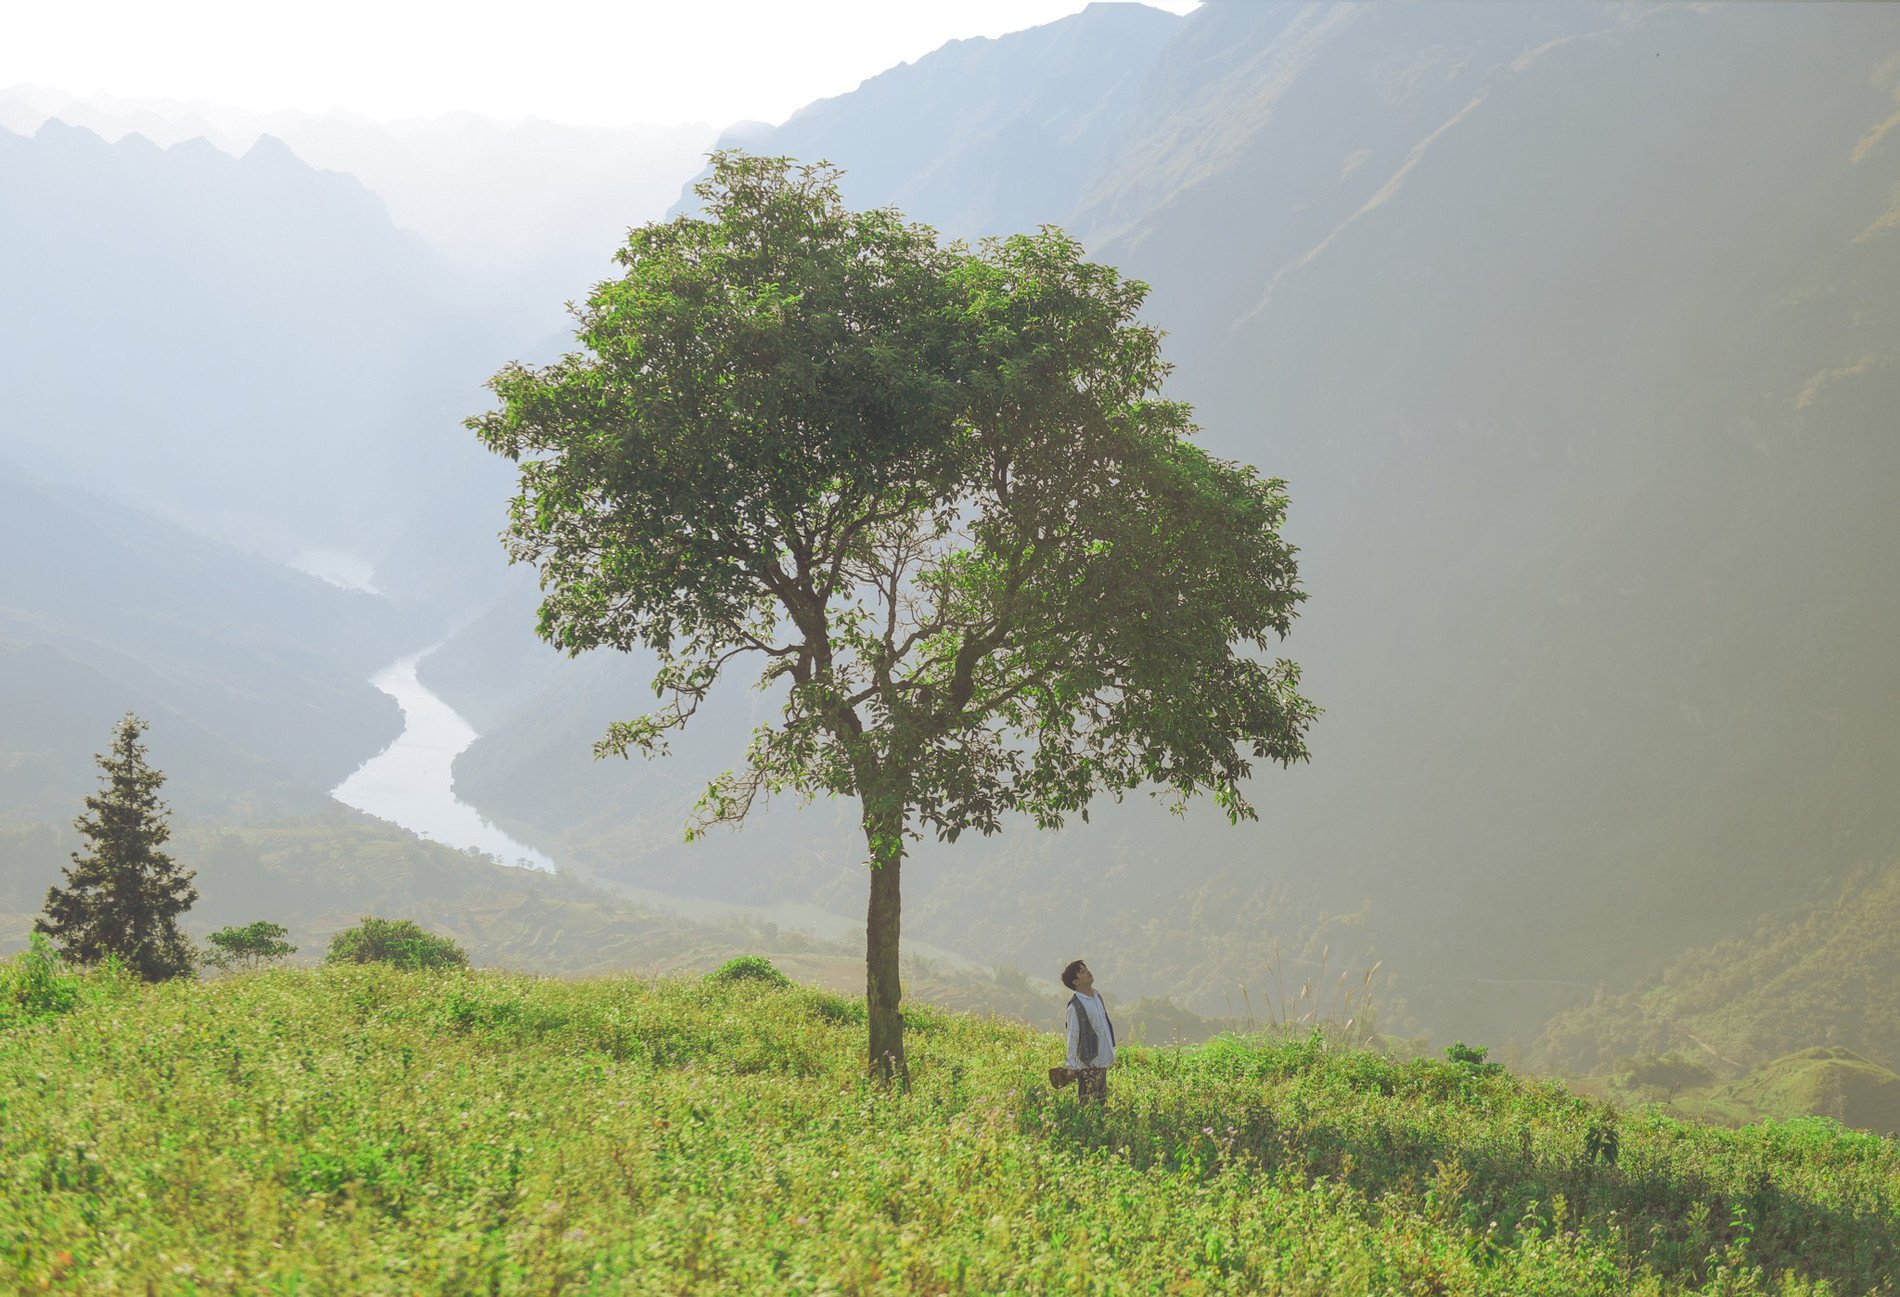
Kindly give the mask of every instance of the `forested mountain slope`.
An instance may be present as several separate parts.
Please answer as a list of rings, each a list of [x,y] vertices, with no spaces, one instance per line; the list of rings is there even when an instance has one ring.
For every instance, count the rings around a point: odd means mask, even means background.
[[[1894,1068],[1900,1067],[1900,1006],[1893,992],[1900,983],[1900,864],[1857,872],[1823,902],[1764,919],[1753,932],[1681,954],[1659,975],[1633,991],[1603,994],[1553,1021],[1538,1060],[1553,1070],[1575,1075],[1606,1071],[1618,1058],[1669,1053],[1726,1060],[1747,1068],[1808,1047],[1836,1045]]]
[[[0,459],[0,647],[10,666],[0,694],[0,748],[8,753],[0,773],[0,816],[35,812],[60,822],[78,813],[80,798],[97,784],[91,754],[104,749],[118,715],[131,708],[152,721],[155,750],[175,754],[183,806],[195,811],[308,812],[326,802],[328,789],[401,731],[397,706],[366,683],[369,674],[417,635],[409,617],[383,599],[334,586],[91,493],[32,481],[20,466]]]
[[[1194,118],[1190,99],[1130,145],[1131,170],[1162,141],[1217,138],[1174,190],[1099,250],[1157,284],[1154,314],[1181,342],[1180,393],[1196,403],[1212,444],[1288,477],[1311,599],[1293,643],[1327,712],[1301,779],[1261,783],[1283,829],[1275,861],[1349,903],[1370,896],[1381,951],[1401,970],[1442,974],[1431,1000],[1463,1015],[1505,978],[1597,982],[1730,931],[1900,847],[1900,696],[1887,683],[1900,629],[1890,556],[1900,550],[1892,412],[1900,393],[1900,231],[1891,222],[1900,155],[1891,127],[1900,77],[1900,13],[1868,8],[1456,6],[1301,9],[1277,32],[1259,7],[1215,6],[1170,49],[1152,85],[1203,86],[1245,61],[1274,93],[1260,112]],[[1129,186],[1108,177],[1093,210],[1109,211]],[[1247,102],[1231,81],[1209,99]]]

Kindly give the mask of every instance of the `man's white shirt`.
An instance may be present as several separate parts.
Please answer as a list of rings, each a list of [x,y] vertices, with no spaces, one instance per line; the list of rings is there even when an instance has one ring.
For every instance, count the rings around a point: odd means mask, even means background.
[[[1075,1001],[1067,1009],[1068,1056],[1066,1066],[1072,1069],[1089,1066],[1102,1067],[1112,1066],[1115,1052],[1104,1004],[1099,995],[1075,992]],[[1090,1025],[1094,1028],[1098,1045],[1097,1057],[1092,1060],[1079,1060],[1076,1053],[1079,1033],[1078,1024],[1075,1020],[1077,1002],[1088,1012]]]

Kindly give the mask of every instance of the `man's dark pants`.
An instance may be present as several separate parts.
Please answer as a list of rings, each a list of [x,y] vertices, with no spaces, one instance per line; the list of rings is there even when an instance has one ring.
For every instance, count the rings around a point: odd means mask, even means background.
[[[1078,1100],[1083,1103],[1094,1102],[1105,1104],[1107,1095],[1107,1069],[1102,1067],[1086,1067],[1075,1070],[1078,1089]]]

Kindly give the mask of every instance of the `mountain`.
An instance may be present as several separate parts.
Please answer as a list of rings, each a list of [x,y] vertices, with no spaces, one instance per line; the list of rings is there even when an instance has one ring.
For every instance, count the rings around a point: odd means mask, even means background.
[[[1144,76],[1184,19],[1140,4],[1098,2],[1076,15],[1004,37],[962,39],[869,79],[851,93],[809,104],[777,128],[745,123],[720,141],[760,155],[787,155],[811,162],[830,160],[845,168],[841,186],[849,203],[860,208],[893,205],[955,237],[1002,235],[1058,220],[1072,210],[1092,175],[1114,154],[1131,124]],[[697,198],[688,188],[673,212],[697,211]]]
[[[1376,898],[1366,923],[1431,1020],[1480,1034],[1519,1034],[1566,996],[1581,997],[1818,892],[1899,849],[1900,698],[1885,681],[1900,635],[1900,605],[1886,559],[1900,544],[1889,411],[1900,392],[1900,263],[1890,222],[1900,144],[1892,135],[1900,14],[1882,9],[1523,6],[1291,7],[1208,5],[1163,55],[1122,163],[1099,182],[1077,224],[1098,229],[1098,255],[1157,285],[1152,311],[1178,344],[1177,393],[1195,403],[1211,446],[1288,478],[1310,600],[1291,645],[1327,714],[1315,734],[1312,770],[1260,783],[1279,868],[1314,880],[1341,907]]]
[[[1900,1066],[1900,1012],[1889,990],[1900,978],[1900,864],[1858,871],[1827,898],[1763,918],[1753,931],[1681,953],[1663,971],[1632,990],[1600,993],[1589,1002],[1554,1019],[1536,1056],[1541,1066],[1570,1075],[1604,1072],[1620,1058],[1671,1053],[1716,1060],[1745,1070],[1810,1047],[1827,1046],[1851,1050],[1890,1067]]]
[[[327,790],[401,731],[395,703],[366,684],[367,676],[419,634],[413,618],[377,596],[346,590],[89,493],[35,481],[0,459],[0,648],[10,667],[0,698],[9,768],[0,777],[0,815],[35,810],[54,819],[69,819],[97,779],[89,756],[103,749],[117,716],[134,709],[151,721],[155,763],[179,777],[185,807],[272,813],[304,812],[327,801]]]
[[[754,137],[754,150],[829,156],[855,203],[889,202],[956,234],[1056,218],[1084,235],[1094,256],[1154,285],[1147,317],[1170,332],[1171,393],[1194,403],[1208,448],[1288,479],[1308,602],[1287,648],[1321,706],[1312,766],[1256,780],[1264,824],[1234,831],[1212,813],[1177,822],[1134,802],[1060,836],[1011,829],[992,842],[921,848],[906,885],[907,930],[1028,967],[1084,945],[1208,1010],[1263,969],[1271,943],[1330,942],[1358,965],[1382,956],[1396,996],[1438,1033],[1529,1041],[1551,1015],[1838,887],[1854,871],[1900,856],[1900,704],[1888,665],[1900,651],[1900,515],[1891,411],[1900,400],[1900,12],[1884,6],[1304,5],[1214,2],[1158,32],[1138,86],[1048,65],[1050,83],[1085,84],[1076,121],[1113,101],[1114,131],[1038,143],[1061,193],[1023,189],[1025,207],[982,206],[975,180],[936,186],[934,139],[964,177],[1021,173],[1010,131],[1027,91],[985,97],[1052,28],[939,52]],[[588,684],[551,685],[461,759],[472,783],[549,837],[570,833],[628,867],[670,780],[655,767],[597,776],[589,833],[541,809],[560,780],[509,754],[528,729],[544,761],[563,722],[576,761],[617,711],[637,708],[632,666],[619,708],[585,706]],[[822,808],[757,840],[708,845],[695,874],[757,897],[813,883],[804,853],[823,849],[841,902],[862,852]],[[740,751],[741,723],[681,748],[696,770]],[[1127,16],[1093,8],[1067,30]],[[956,64],[961,99],[935,76]]]
[[[383,200],[395,225],[416,233],[447,256],[519,282],[524,293],[516,309],[541,307],[557,324],[559,303],[604,274],[628,226],[659,214],[678,192],[679,180],[700,165],[717,132],[705,124],[585,127],[531,119],[504,121],[464,112],[381,123],[339,112],[257,112],[215,103],[92,95],[82,97],[24,84],[0,90],[0,128],[31,135],[50,117],[113,141],[135,133],[164,147],[202,137],[226,153],[240,157],[266,135],[281,141],[309,167],[351,175]],[[530,282],[538,298],[524,296]]]
[[[197,139],[163,150],[135,135],[114,143],[51,119],[31,139],[0,132],[0,381],[10,393],[0,450],[45,477],[87,487],[283,560],[331,550],[371,566],[404,532],[412,515],[441,491],[496,494],[502,475],[458,425],[515,335],[473,283],[415,236],[394,227],[382,202],[350,177],[313,170],[268,136],[236,159]]]
[[[1814,1047],[1777,1060],[1728,1089],[1735,1100],[1783,1120],[1806,1115],[1826,1116],[1844,1125],[1893,1137],[1900,1136],[1900,1075],[1842,1048]]]
[[[329,801],[325,787],[298,779],[277,762],[250,754],[223,740],[173,708],[43,644],[0,647],[0,822],[49,824],[69,820],[83,811],[83,798],[98,789],[100,771],[94,755],[108,748],[114,724],[129,711],[152,723],[147,742],[152,766],[167,773],[164,797],[180,813],[248,819],[258,815],[310,814]]]

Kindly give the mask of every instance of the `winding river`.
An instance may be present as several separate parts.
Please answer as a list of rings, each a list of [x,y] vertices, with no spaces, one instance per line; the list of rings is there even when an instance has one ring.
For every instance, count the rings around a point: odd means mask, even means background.
[[[331,795],[348,806],[397,824],[425,838],[461,849],[473,848],[509,864],[553,872],[555,862],[545,854],[515,840],[454,796],[452,766],[455,758],[479,737],[473,727],[446,703],[419,682],[416,666],[434,647],[401,658],[371,677],[370,684],[396,700],[404,716],[404,732],[333,790]]]
[[[456,849],[474,848],[507,864],[554,873],[555,860],[511,837],[454,796],[452,767],[455,758],[475,741],[479,734],[462,716],[418,680],[417,665],[435,646],[400,658],[371,677],[369,683],[398,702],[404,717],[404,729],[397,739],[331,791],[337,801]],[[606,885],[635,902],[703,922],[742,917],[774,923],[783,930],[807,932],[823,940],[863,941],[863,921],[792,900],[760,906],[665,894],[616,882]],[[910,939],[905,949],[957,968],[975,969],[981,966],[956,952]]]

